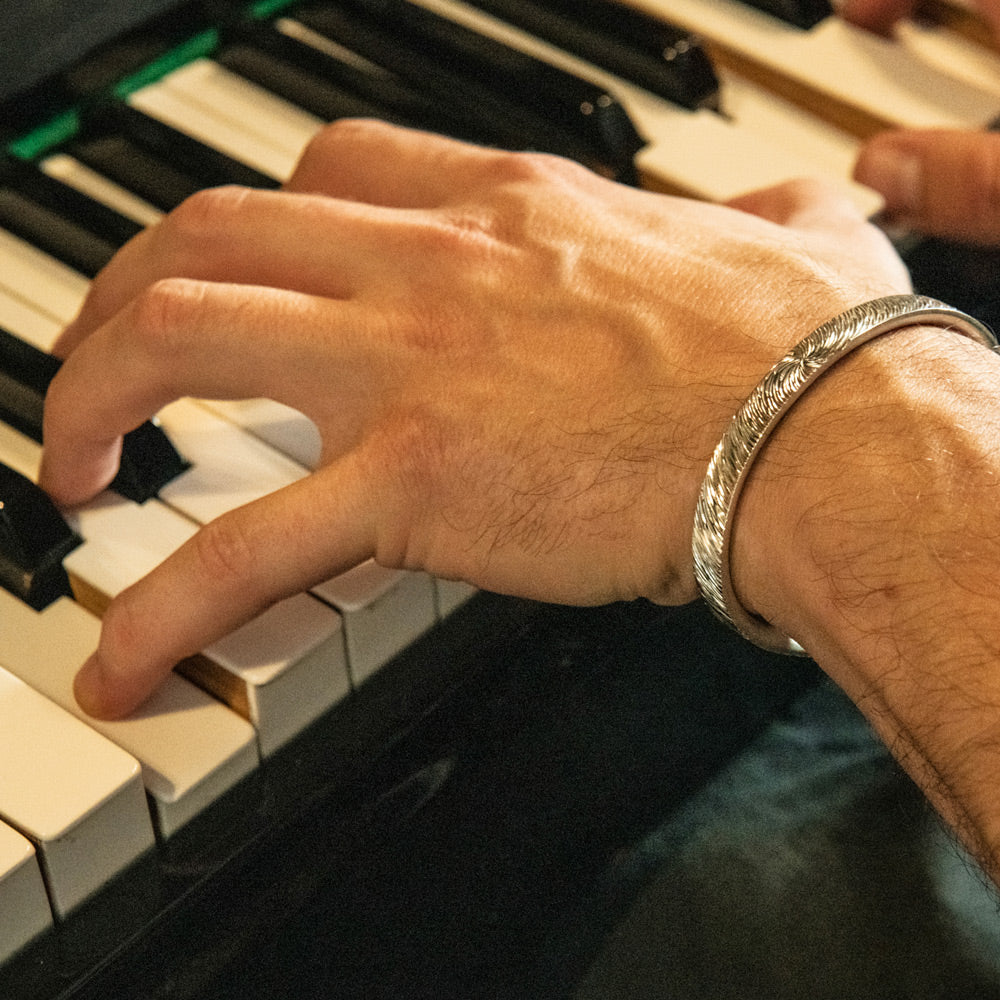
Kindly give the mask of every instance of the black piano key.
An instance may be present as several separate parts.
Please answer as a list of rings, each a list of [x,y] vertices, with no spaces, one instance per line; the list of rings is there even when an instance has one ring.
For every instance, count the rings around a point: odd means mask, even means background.
[[[437,94],[424,93],[392,72],[373,65],[366,71],[362,61],[351,65],[348,58],[341,59],[322,49],[286,35],[270,26],[262,26],[247,40],[227,45],[217,53],[216,60],[227,68],[327,121],[345,117],[370,117],[394,123],[423,129],[482,144],[516,146],[524,141],[523,131],[492,122],[489,116],[457,103],[442,101]],[[310,34],[305,27],[285,20],[284,28]]]
[[[38,247],[89,277],[93,277],[113,256],[115,247],[49,209],[38,204],[10,187],[0,186],[0,226]]]
[[[420,8],[398,0],[366,0],[362,3],[307,3],[294,9],[295,18],[307,27],[391,71],[444,103],[461,104],[487,121],[494,131],[504,130],[513,148],[534,148],[569,156],[623,179],[634,180],[633,157],[643,144],[622,106],[603,89]]]
[[[45,394],[61,363],[58,359],[0,328],[0,419],[40,444],[43,440],[43,411]],[[125,498],[141,503],[155,496],[160,489],[190,466],[178,453],[163,430],[153,421],[148,421],[125,436],[118,473],[109,487]]]
[[[342,118],[355,117],[388,119],[392,117],[387,109],[357,94],[338,87],[329,81],[281,59],[257,46],[243,42],[228,45],[215,55],[215,60],[224,67],[325,121],[332,121]]]
[[[0,420],[41,444],[42,439],[42,425],[45,394],[60,365],[59,360],[0,328]]]
[[[746,4],[767,13],[796,27],[808,30],[834,13],[829,0],[741,0]]]
[[[139,225],[59,181],[48,177],[31,164],[12,164],[5,170],[0,170],[0,226],[38,247],[89,277],[94,277],[124,243],[139,231]]]
[[[124,436],[118,472],[110,485],[111,489],[127,499],[142,503],[156,496],[162,488],[191,466],[183,459],[155,418],[145,422]]]
[[[475,115],[419,91],[392,73],[374,66],[366,70],[362,62],[352,65],[349,61],[286,34],[270,25],[263,25],[245,39],[226,45],[216,55],[216,61],[236,73],[326,121],[349,117],[370,117],[397,124],[419,128],[475,142],[497,145],[500,141],[482,115]],[[285,20],[285,28],[308,34],[307,28]],[[502,138],[512,143],[513,137],[506,133]]]
[[[693,109],[718,107],[718,79],[708,56],[697,37],[682,29],[612,0],[471,0],[475,5],[498,17],[643,87],[676,104]]]
[[[67,152],[84,164],[142,198],[161,211],[168,212],[204,186],[199,181],[142,148],[125,136],[114,134],[93,134],[85,132],[65,146]]]
[[[280,184],[277,180],[235,159],[224,154],[120,101],[111,100],[97,104],[84,112],[82,132],[67,149],[87,164],[158,207],[168,210],[198,189],[231,184],[259,188],[276,188]],[[164,194],[156,194],[161,185]]]
[[[438,94],[426,93],[389,70],[340,52],[305,26],[286,17],[277,25],[266,24],[240,29],[243,39],[223,47],[216,56],[219,63],[327,121],[353,116],[368,117],[432,131],[473,142],[492,145],[515,144],[522,138],[507,132],[499,136],[485,116],[453,101],[442,101]]]
[[[116,247],[122,246],[141,230],[140,224],[57,178],[48,175],[34,164],[25,162],[14,165],[8,174],[0,175],[19,191],[39,204],[50,208]]]
[[[0,465],[0,585],[39,611],[61,596],[71,596],[71,588],[61,560],[82,541],[69,527],[49,497],[30,480],[4,465]]]

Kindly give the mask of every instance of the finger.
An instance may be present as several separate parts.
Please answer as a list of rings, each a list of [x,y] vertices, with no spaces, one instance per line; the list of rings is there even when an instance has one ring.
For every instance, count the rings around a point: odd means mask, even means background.
[[[867,221],[854,201],[842,187],[818,180],[804,179],[753,192],[732,201],[731,206],[800,233],[814,252],[825,255],[828,265],[836,267],[844,279],[849,275],[873,297],[893,291],[904,291],[910,288],[909,274],[885,234]]]
[[[862,150],[855,168],[856,179],[880,192],[885,197],[887,212],[895,221],[930,234],[979,243],[1000,242],[1000,134],[939,130],[886,132],[870,140]]]
[[[1000,0],[976,0],[975,5],[995,36],[1000,39]]]
[[[154,284],[84,342],[66,360],[50,386],[46,400],[41,484],[58,502],[73,506],[101,491],[115,471],[121,436],[182,395],[222,399],[268,397],[302,410],[319,424],[336,425],[337,441],[324,440],[324,446],[338,454],[351,444],[379,395],[381,327],[373,310],[350,303],[338,303],[286,291],[171,279]],[[335,410],[335,422],[308,405],[312,402]]]
[[[844,19],[859,26],[880,34],[889,34],[896,23],[912,14],[917,5],[916,0],[844,0],[836,5],[838,12]],[[994,34],[1000,37],[1000,0],[973,0],[973,4],[987,25]]]
[[[844,190],[831,184],[812,179],[799,179],[747,193],[729,201],[729,206],[789,228],[829,231],[857,228],[864,225],[866,221],[857,206]]]
[[[324,129],[310,142],[292,176],[285,186],[289,191],[318,193],[380,206],[403,208],[433,208],[449,203],[478,186],[495,161],[504,154],[434,134],[387,124],[378,120],[340,120]]]
[[[888,34],[897,22],[911,14],[915,5],[915,0],[843,0],[838,7],[838,13],[846,20],[859,26],[880,34]]]
[[[56,353],[65,358],[77,344],[157,280],[175,277],[277,287],[335,298],[351,297],[362,278],[369,282],[386,270],[388,256],[404,232],[399,214],[326,198],[237,188],[220,188],[199,192],[155,226],[142,233],[124,247],[94,281],[78,318],[65,330],[56,345]],[[327,239],[317,239],[317,233],[327,233]]]
[[[81,707],[95,717],[114,718],[127,714],[149,696],[178,661],[205,648],[276,602],[362,562],[374,552],[371,494],[358,488],[359,478],[350,459],[234,511],[207,526],[145,578],[117,597],[105,612],[98,650],[81,666],[74,689]]]

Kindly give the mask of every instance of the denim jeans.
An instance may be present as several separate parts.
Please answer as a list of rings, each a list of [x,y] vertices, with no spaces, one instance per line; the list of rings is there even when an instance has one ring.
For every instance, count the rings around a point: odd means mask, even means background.
[[[646,886],[607,942],[576,995],[576,1000],[754,1000],[897,998],[901,1000],[987,1000],[1000,996],[1000,921],[997,898],[974,863],[962,852],[848,700],[828,682],[804,696],[639,848],[630,860],[633,877],[643,877]]]

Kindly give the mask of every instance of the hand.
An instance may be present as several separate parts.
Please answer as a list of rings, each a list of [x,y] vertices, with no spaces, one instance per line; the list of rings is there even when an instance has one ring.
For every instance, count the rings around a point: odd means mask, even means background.
[[[901,224],[925,233],[981,244],[1000,244],[1000,134],[947,130],[903,130],[879,134],[863,146],[854,171],[855,179],[883,194],[890,217]],[[883,33],[912,11],[916,0],[850,0],[840,8],[841,15],[852,22]],[[978,0],[976,7],[1000,38],[1000,0]]]
[[[123,715],[142,700],[179,659],[204,647],[272,602],[373,556],[389,566],[416,567],[510,593],[579,604],[643,596],[664,603],[695,596],[689,549],[695,499],[709,456],[731,415],[774,360],[821,322],[863,299],[906,290],[906,273],[882,236],[839,196],[811,183],[786,185],[720,208],[626,189],[553,158],[493,152],[372,123],[340,123],[318,137],[284,193],[221,190],[200,195],[127,246],[101,275],[59,349],[68,356],[47,397],[43,485],[62,503],[77,503],[101,489],[114,472],[119,435],[179,395],[274,397],[309,414],[323,434],[323,463],[311,477],[220,519],[109,606],[98,650],[77,676],[77,698],[94,715]],[[994,874],[1000,877],[1000,802],[993,792],[1000,739],[1000,643],[994,606],[1000,553],[995,511],[1000,469],[1000,360],[956,334],[914,327],[877,339],[838,364],[793,407],[758,458],[743,492],[732,537],[733,581],[742,604],[797,638],[861,707],[927,794]]]
[[[219,190],[199,195],[127,246],[101,275],[58,349],[68,358],[48,393],[42,483],[62,504],[78,503],[102,489],[114,472],[119,435],[179,395],[276,398],[314,419],[324,440],[321,469],[303,481],[219,520],[109,607],[99,650],[78,677],[78,699],[94,715],[121,715],[139,703],[179,659],[202,648],[275,601],[370,558],[516,594],[581,605],[635,597],[678,603],[695,597],[689,548],[695,495],[721,429],[755,382],[784,350],[825,319],[860,300],[906,288],[906,273],[884,239],[837,196],[811,185],[790,186],[743,203],[771,219],[623,188],[560,159],[493,152],[372,123],[341,123],[321,134],[283,193]]]

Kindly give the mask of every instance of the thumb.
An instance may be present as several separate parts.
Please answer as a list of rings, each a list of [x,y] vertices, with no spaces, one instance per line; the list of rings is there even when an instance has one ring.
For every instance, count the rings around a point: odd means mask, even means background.
[[[888,34],[896,22],[910,15],[915,5],[915,0],[843,0],[837,7],[837,11],[845,20],[881,34]]]
[[[1000,244],[1000,134],[941,130],[886,132],[871,139],[862,150],[855,167],[855,179],[881,193],[886,200],[886,210],[892,220],[929,234],[982,244]]]

